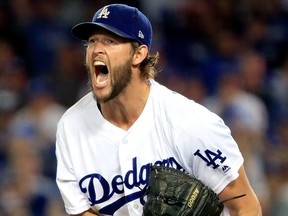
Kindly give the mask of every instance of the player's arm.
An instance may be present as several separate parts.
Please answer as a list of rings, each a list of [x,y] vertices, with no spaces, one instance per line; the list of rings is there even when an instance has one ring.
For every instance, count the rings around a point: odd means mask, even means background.
[[[70,215],[73,216],[94,216],[97,215],[95,216],[100,215],[96,213],[91,209],[90,209],[82,213],[75,215]]]
[[[249,183],[243,166],[241,166],[239,170],[239,177],[235,180],[226,186],[224,190],[219,194],[220,200],[224,200],[233,197],[238,196],[236,195],[246,194],[246,196],[236,199],[228,201],[224,203],[227,208],[229,209],[231,216],[238,216],[242,215],[249,216],[261,216],[262,212],[261,207],[257,198]]]

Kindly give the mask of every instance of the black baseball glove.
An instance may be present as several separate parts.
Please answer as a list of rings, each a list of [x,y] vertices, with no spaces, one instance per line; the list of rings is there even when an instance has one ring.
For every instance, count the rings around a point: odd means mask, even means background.
[[[208,187],[203,184],[200,180],[192,177],[187,174],[176,169],[162,166],[151,166],[151,167],[148,185],[146,193],[147,195],[147,201],[143,208],[143,216],[219,216],[222,212],[224,207],[223,203],[219,201],[219,197]]]

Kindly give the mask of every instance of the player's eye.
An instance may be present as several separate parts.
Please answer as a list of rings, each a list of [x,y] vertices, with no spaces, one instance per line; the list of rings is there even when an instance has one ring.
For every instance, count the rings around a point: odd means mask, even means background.
[[[117,43],[118,42],[114,39],[108,38],[99,39],[91,38],[83,45],[86,47],[92,47],[96,45],[97,43],[101,43],[103,45],[107,46],[116,45]]]
[[[94,45],[96,42],[96,40],[94,39],[89,39],[87,42],[88,47],[90,45]]]
[[[103,43],[106,45],[113,45],[117,43],[115,40],[108,38],[106,39],[104,39]]]

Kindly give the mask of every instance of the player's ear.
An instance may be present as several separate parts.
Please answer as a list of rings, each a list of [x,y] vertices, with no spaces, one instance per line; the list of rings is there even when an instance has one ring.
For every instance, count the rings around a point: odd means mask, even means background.
[[[135,51],[135,52],[133,56],[132,65],[137,66],[135,65],[139,65],[147,56],[149,51],[148,52],[148,47],[145,45],[140,45]]]

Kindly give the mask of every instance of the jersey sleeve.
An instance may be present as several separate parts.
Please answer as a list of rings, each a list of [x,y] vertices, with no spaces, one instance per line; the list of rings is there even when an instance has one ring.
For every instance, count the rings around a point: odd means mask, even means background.
[[[59,122],[57,130],[56,139],[56,149],[57,165],[56,182],[60,191],[63,200],[65,205],[65,209],[68,214],[78,214],[90,208],[90,204],[85,196],[80,190],[76,179],[74,174],[73,165],[72,159],[69,153],[69,146],[67,142],[66,135],[63,124]]]
[[[181,161],[189,173],[201,180],[207,185],[213,189],[216,193],[220,193],[227,185],[239,176],[238,171],[244,160],[236,142],[231,135],[230,129],[226,126],[221,118],[215,114],[207,110],[204,107],[198,106],[191,118],[186,118],[180,128],[175,130],[176,134],[174,142],[176,143],[178,153]]]

